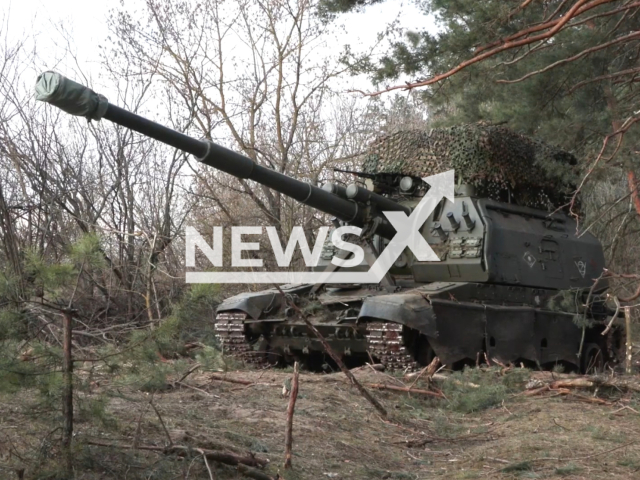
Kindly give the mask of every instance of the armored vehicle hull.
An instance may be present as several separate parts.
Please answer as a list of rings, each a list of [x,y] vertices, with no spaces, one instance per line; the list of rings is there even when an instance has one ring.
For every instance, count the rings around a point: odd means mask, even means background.
[[[605,264],[600,242],[588,234],[577,236],[575,222],[567,216],[470,196],[466,188],[452,201],[444,200],[425,223],[424,233],[440,257],[440,262],[415,262],[394,272],[394,285],[384,288],[380,285],[333,288],[310,285],[284,286],[285,299],[277,288],[229,298],[218,307],[217,330],[221,344],[226,350],[251,360],[282,364],[298,360],[313,368],[331,363],[321,344],[289,305],[294,301],[348,365],[356,365],[374,360],[394,369],[409,369],[428,364],[435,355],[451,369],[480,362],[521,363],[533,367],[550,368],[560,365],[577,370],[601,369],[617,364],[621,349],[622,332],[618,326],[601,335],[612,314],[603,301],[607,283],[593,283]],[[464,213],[469,225],[443,228],[439,221],[450,213],[460,219]],[[443,237],[431,235],[435,225],[441,225]]]
[[[426,285],[399,288],[395,293],[372,289],[339,290],[323,293],[311,301],[308,297],[312,285],[288,286],[283,290],[287,296],[292,294],[303,310],[311,312],[308,317],[349,367],[372,361],[383,363],[388,369],[413,369],[427,364],[436,356],[448,367],[455,369],[468,365],[487,362],[520,364],[548,369],[559,365],[576,370],[600,370],[618,363],[622,342],[622,331],[615,327],[604,337],[605,322],[610,314],[603,305],[593,306],[589,314],[590,326],[583,330],[575,320],[579,314],[547,308],[559,292],[553,290],[475,283],[434,282]],[[265,315],[259,305],[286,305],[277,289],[272,289],[249,296],[240,295],[227,300],[217,309],[216,330],[224,350],[250,362],[284,365],[297,360],[313,370],[332,363],[320,342],[300,319]]]

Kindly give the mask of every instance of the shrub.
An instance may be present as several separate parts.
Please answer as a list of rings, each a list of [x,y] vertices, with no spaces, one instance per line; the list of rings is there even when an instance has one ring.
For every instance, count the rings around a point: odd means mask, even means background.
[[[502,403],[509,392],[519,390],[529,377],[529,371],[525,369],[513,369],[502,374],[498,369],[483,370],[468,368],[463,371],[452,374],[451,379],[444,383],[443,390],[449,401],[448,408],[461,413],[471,413],[493,407]]]

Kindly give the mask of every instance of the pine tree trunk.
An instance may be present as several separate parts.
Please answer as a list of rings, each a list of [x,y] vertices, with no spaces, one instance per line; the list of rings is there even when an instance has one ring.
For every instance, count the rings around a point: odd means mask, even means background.
[[[63,311],[63,380],[62,403],[63,422],[62,443],[66,474],[68,479],[72,478],[73,471],[72,464],[72,454],[71,447],[73,432],[73,372],[72,349],[72,314],[68,311]]]
[[[626,344],[625,365],[625,369],[626,373],[630,375],[632,372],[632,366],[633,346],[632,339],[631,316],[630,307],[624,307],[625,321],[625,330]]]
[[[284,469],[288,469],[292,468],[292,447],[293,439],[292,435],[293,417],[298,393],[299,375],[299,366],[298,362],[294,362],[294,370],[291,389],[287,411],[287,418],[285,434],[285,456]]]
[[[613,131],[616,132],[622,128],[622,123],[618,118],[618,102],[609,84],[604,89],[607,104],[612,116],[612,122]],[[640,197],[638,194],[638,186],[635,174],[631,166],[627,172],[627,179],[632,201],[637,214],[640,215]],[[619,134],[623,136],[623,133]]]

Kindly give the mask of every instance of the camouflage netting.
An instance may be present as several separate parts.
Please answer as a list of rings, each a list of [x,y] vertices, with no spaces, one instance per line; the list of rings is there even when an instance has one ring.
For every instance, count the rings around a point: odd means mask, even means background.
[[[378,175],[397,175],[423,177],[451,169],[455,170],[456,182],[474,185],[479,195],[503,201],[509,198],[515,203],[536,208],[555,208],[566,203],[568,198],[575,189],[576,173],[575,168],[576,160],[574,156],[560,149],[516,133],[505,127],[480,124],[474,124],[441,129],[434,129],[429,132],[414,130],[404,131],[382,137],[372,143],[366,155],[363,165],[363,172]]]

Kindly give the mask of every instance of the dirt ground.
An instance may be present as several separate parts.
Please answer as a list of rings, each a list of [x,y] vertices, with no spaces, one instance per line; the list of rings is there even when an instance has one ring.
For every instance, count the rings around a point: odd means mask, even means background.
[[[524,396],[516,390],[505,393],[502,401],[485,409],[480,398],[478,407],[451,408],[452,400],[381,390],[372,391],[389,412],[389,420],[383,420],[341,373],[326,375],[302,373],[294,417],[293,469],[282,469],[287,398],[283,397],[283,386],[292,375],[290,371],[270,370],[246,370],[217,374],[253,383],[246,385],[211,379],[211,374],[194,372],[180,386],[152,394],[106,381],[94,384],[90,393],[81,393],[75,428],[74,466],[77,479],[215,479],[244,478],[234,468],[210,462],[211,474],[198,454],[182,458],[130,447],[135,446],[166,446],[170,435],[173,442],[180,443],[185,431],[204,442],[210,438],[269,460],[265,473],[287,479],[470,479],[474,478],[505,479],[517,478],[620,479],[640,478],[640,400],[622,392],[606,392],[607,405],[594,404],[575,396]],[[56,417],[26,391],[2,396],[0,407],[0,479],[20,478],[19,469],[24,468],[24,478],[55,478],[58,432],[51,422]],[[400,385],[403,380],[366,369],[356,372],[363,383],[384,383]],[[491,381],[479,388],[490,388],[496,373],[486,373]],[[90,446],[95,441],[118,447]],[[457,393],[459,399],[466,399],[464,391]]]

